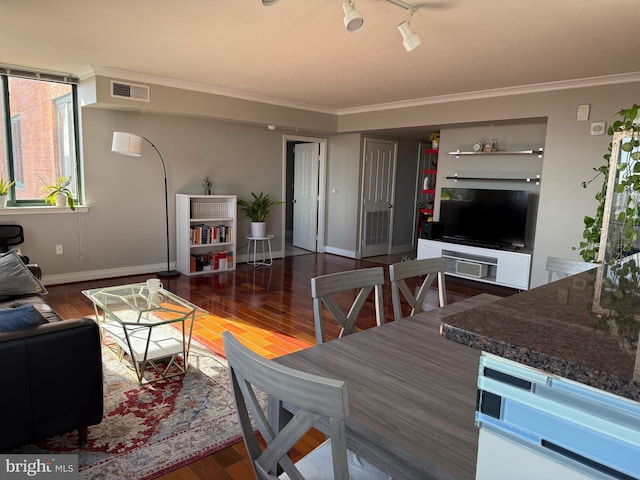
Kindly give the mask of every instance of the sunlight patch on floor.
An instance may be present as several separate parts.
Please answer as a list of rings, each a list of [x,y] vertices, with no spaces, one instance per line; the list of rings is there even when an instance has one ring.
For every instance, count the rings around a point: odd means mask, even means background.
[[[229,330],[236,335],[241,341],[255,352],[268,358],[273,358],[303,349],[311,346],[313,342],[307,342],[280,332],[260,327],[237,318],[224,318],[210,314],[198,318],[193,330],[193,338],[202,343],[219,355],[224,355],[224,351],[222,339],[222,332]]]

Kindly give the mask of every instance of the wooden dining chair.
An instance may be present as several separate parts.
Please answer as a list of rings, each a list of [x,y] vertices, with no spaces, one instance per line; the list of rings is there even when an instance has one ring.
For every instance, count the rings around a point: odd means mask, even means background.
[[[378,326],[384,323],[384,311],[382,287],[384,283],[384,272],[382,267],[372,267],[329,274],[315,277],[311,279],[311,283],[316,339],[318,344],[325,343],[323,316],[323,304],[341,326],[339,338],[356,332],[356,320],[372,290],[374,290],[376,322]],[[335,295],[349,290],[356,290],[356,295],[346,315],[336,300]]]
[[[445,280],[445,259],[442,257],[436,258],[422,259],[402,262],[390,265],[389,270],[392,295],[392,299],[395,321],[404,318],[402,311],[403,298],[411,307],[410,316],[424,311],[423,304],[430,289],[437,278],[439,305],[441,307],[447,305],[446,287]],[[416,296],[407,284],[406,280],[415,277],[424,277]]]
[[[233,394],[244,440],[257,480],[331,480],[388,480],[392,478],[346,449],[345,422],[349,414],[347,388],[343,381],[305,373],[279,364],[260,356],[243,345],[227,330],[223,335],[224,347]],[[296,463],[291,460],[289,453],[296,443],[323,417],[328,418],[330,432],[327,440]],[[273,429],[265,410],[276,413],[277,418],[287,421],[277,429]],[[258,400],[257,391],[266,393],[269,397],[269,408],[265,409]],[[267,446],[262,447],[253,428],[254,423]],[[279,469],[284,472],[278,477],[275,472]],[[284,411],[284,403],[289,410]]]
[[[547,259],[545,268],[548,274],[547,283],[579,273],[589,270],[598,266],[599,264],[583,261],[550,256]]]

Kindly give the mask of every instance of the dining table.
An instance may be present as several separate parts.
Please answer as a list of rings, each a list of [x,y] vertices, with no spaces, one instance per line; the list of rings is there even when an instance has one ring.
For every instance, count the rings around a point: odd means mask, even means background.
[[[475,479],[478,431],[474,423],[480,350],[451,341],[440,334],[440,325],[448,317],[501,299],[491,294],[481,294],[445,306],[388,323],[277,358],[276,362],[305,372],[346,381],[350,414],[346,422],[347,445],[350,450],[392,476],[395,480]],[[326,433],[327,424],[320,423],[317,427]]]

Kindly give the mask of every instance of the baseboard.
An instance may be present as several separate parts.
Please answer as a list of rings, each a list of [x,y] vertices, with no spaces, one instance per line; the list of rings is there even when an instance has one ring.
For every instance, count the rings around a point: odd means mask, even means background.
[[[54,285],[111,278],[126,276],[148,274],[152,276],[157,272],[166,270],[166,263],[159,264],[143,265],[96,270],[76,272],[70,272],[62,274],[52,275],[43,275],[42,282],[46,285]],[[236,263],[246,263],[248,259],[248,255],[244,254],[236,256]],[[284,254],[280,251],[272,251],[272,259],[283,258]],[[170,265],[175,269],[175,262]]]
[[[354,251],[350,251],[327,246],[326,245],[324,252],[324,253],[328,253],[355,259],[356,257],[356,252]]]
[[[72,272],[54,275],[43,275],[42,282],[46,285],[54,285],[58,284],[78,282],[125,276],[148,274],[152,275],[160,271],[166,270],[166,263],[161,264],[143,265],[117,268],[77,272]]]

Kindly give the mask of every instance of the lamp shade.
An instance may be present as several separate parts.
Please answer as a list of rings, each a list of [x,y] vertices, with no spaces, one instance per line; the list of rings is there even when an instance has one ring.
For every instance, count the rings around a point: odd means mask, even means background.
[[[264,6],[271,6],[277,3],[279,1],[277,0],[261,0],[261,4]]]
[[[409,52],[419,46],[421,42],[419,36],[412,31],[407,21],[403,21],[398,27],[399,30],[402,35],[403,39],[403,45],[406,51]]]
[[[143,137],[134,134],[123,132],[113,132],[112,147],[112,152],[124,155],[131,156],[140,157],[142,153],[142,149]]]

